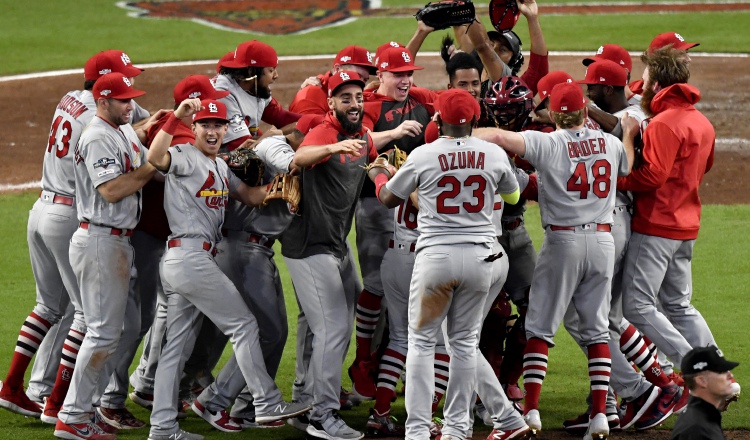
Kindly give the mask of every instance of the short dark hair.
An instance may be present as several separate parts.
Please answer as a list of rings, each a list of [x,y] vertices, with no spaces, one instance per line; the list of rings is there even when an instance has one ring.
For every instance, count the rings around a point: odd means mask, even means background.
[[[85,80],[84,85],[84,90],[93,90],[93,87],[96,81],[97,80]]]
[[[482,67],[471,54],[464,52],[457,52],[446,64],[446,70],[448,74],[450,83],[454,80],[457,70],[463,70],[476,69],[481,75]]]
[[[682,377],[685,382],[685,385],[691,390],[695,389],[697,386],[696,377],[702,373],[688,374],[683,373]]]
[[[222,66],[219,73],[230,77],[238,82],[247,78],[254,76],[258,77],[262,75],[264,67],[253,67],[231,68]]]

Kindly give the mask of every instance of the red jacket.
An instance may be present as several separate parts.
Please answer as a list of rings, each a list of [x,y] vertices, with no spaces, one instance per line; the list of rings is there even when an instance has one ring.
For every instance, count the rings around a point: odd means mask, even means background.
[[[634,214],[631,227],[634,232],[676,240],[691,240],[697,238],[700,225],[701,204],[698,190],[704,175],[712,168],[714,157],[715,131],[709,120],[693,106],[701,99],[699,89],[687,84],[675,84],[660,91],[651,102],[651,112],[656,115],[650,121],[643,134],[643,165],[626,177],[618,179],[617,189],[634,191]]]

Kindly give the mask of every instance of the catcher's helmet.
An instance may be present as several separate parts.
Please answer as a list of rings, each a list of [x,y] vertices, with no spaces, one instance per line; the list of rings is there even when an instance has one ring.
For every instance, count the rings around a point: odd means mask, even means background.
[[[491,85],[488,90],[483,101],[487,108],[487,114],[494,119],[496,126],[503,127],[513,131],[519,131],[522,127],[533,107],[533,93],[529,88],[520,78],[513,76],[506,76]]]

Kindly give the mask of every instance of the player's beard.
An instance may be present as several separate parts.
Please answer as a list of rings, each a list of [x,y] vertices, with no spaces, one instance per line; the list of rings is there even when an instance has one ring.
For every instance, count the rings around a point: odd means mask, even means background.
[[[265,86],[262,86],[258,85],[257,90],[257,94],[256,96],[261,99],[267,99],[271,97],[272,93],[270,88]]]
[[[340,123],[345,133],[350,134],[356,134],[360,132],[362,128],[362,122],[363,116],[362,109],[359,109],[359,116],[357,121],[355,122],[350,121],[348,117],[347,112],[336,109],[335,113],[336,117]]]
[[[651,109],[651,105],[652,101],[656,94],[653,90],[653,88],[649,85],[644,84],[640,105],[645,114],[650,117],[654,115]]]

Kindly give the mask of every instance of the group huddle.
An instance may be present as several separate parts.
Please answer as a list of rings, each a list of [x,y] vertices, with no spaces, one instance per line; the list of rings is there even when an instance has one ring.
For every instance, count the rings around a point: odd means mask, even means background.
[[[54,425],[56,438],[115,440],[117,430],[146,427],[126,407],[126,399],[151,410],[149,440],[198,440],[204,437],[179,429],[188,408],[224,433],[290,425],[320,439],[359,439],[364,436],[454,440],[472,438],[475,415],[493,430],[487,439],[522,439],[540,436],[545,407],[540,395],[555,334],[562,323],[584,352],[591,385],[585,412],[564,422],[565,430],[588,439],[603,439],[619,429],[649,429],[686,410],[693,376],[672,371],[693,348],[717,345],[702,315],[692,305],[691,258],[701,219],[698,186],[713,164],[715,134],[711,123],[694,107],[701,93],[688,83],[691,44],[674,31],[658,35],[640,57],[646,68],[641,80],[630,81],[633,63],[627,50],[608,42],[582,63],[588,67],[583,80],[550,68],[535,1],[516,4],[529,23],[530,57],[525,73],[520,38],[511,30],[487,32],[481,22],[455,27],[441,48],[449,83],[445,91],[415,86],[416,58],[424,39],[435,30],[421,21],[408,45],[386,41],[373,55],[364,47],[347,46],[337,54],[330,71],[307,78],[287,109],[272,96],[272,85],[281,73],[275,49],[259,40],[247,41],[219,59],[215,76],[189,75],[174,87],[174,109],[149,112],[135,102],[144,92],[134,87],[140,70],[122,50],[108,50],[94,55],[84,66],[84,89],[68,92],[56,107],[44,156],[42,190],[28,218],[28,242],[38,301],[22,326],[7,376],[0,386],[0,407]],[[286,305],[273,247],[277,243],[292,280],[298,307],[295,375],[291,402],[284,401],[275,380],[288,335]],[[228,152],[251,150],[263,176],[241,180],[222,159]],[[523,224],[526,200],[538,201],[545,238],[538,255]],[[365,401],[374,401],[366,426],[350,427],[339,413]],[[401,427],[389,412],[403,381],[407,419]],[[352,382],[351,392],[341,386],[352,331],[356,333],[356,359],[346,370]],[[302,200],[268,196],[270,186],[293,187]],[[214,378],[213,372],[228,341],[233,355]],[[354,224],[360,271],[346,237]],[[720,410],[739,396],[740,386],[733,381]],[[142,341],[144,349],[135,373],[127,374]],[[24,375],[34,357],[31,379],[24,390]]]

